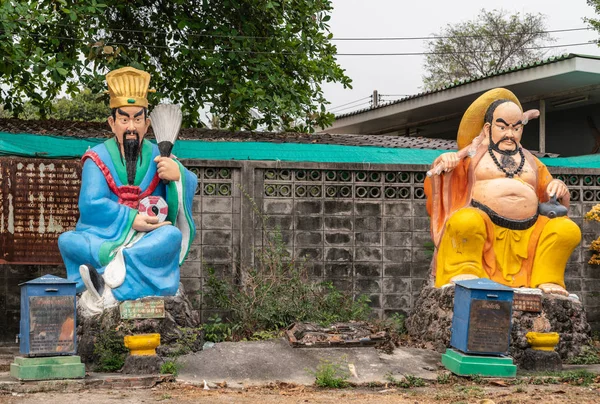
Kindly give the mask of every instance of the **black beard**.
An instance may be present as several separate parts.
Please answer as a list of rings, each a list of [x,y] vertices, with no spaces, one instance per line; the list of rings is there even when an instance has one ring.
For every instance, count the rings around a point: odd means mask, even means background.
[[[500,143],[506,140],[509,140],[509,138],[505,136],[496,143],[494,143],[491,136],[491,132],[490,131],[489,142],[489,148],[497,152],[503,156],[512,156],[517,154],[519,150],[519,146],[513,139],[513,143],[516,147],[512,150],[501,150],[499,147]]]
[[[126,131],[123,136],[123,147],[126,167],[128,184],[133,185],[135,180],[137,160],[139,155],[140,150],[139,133],[135,131]],[[135,139],[127,139],[126,136],[133,133],[136,137]]]

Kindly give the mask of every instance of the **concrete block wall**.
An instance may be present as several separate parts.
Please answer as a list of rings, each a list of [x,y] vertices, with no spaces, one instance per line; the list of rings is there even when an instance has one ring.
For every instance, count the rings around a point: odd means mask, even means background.
[[[222,278],[238,285],[247,270],[254,266],[256,250],[261,248],[267,235],[278,228],[290,255],[303,261],[312,279],[316,281],[331,280],[338,288],[369,296],[375,313],[384,316],[395,312],[409,313],[422,286],[430,278],[429,225],[422,185],[427,166],[395,165],[293,163],[272,162],[188,160],[183,163],[198,175],[199,185],[193,209],[198,234],[181,269],[181,279],[188,293],[205,320],[216,311],[202,293],[210,267]],[[592,241],[600,235],[600,223],[584,222],[583,215],[600,201],[600,170],[550,168],[551,172],[569,185],[571,192],[570,217],[582,228],[583,240],[570,259],[565,274],[567,289],[581,297],[593,328],[600,331],[600,266],[586,264],[591,255],[589,248]],[[2,285],[0,292],[1,341],[13,341],[18,329],[20,283],[48,273],[66,277],[63,266],[17,265],[0,265]]]
[[[424,283],[430,279],[429,219],[426,212],[423,188],[426,166],[263,162],[201,161],[187,160],[186,164],[199,172],[201,181],[194,211],[200,237],[194,242],[195,252],[182,267],[182,280],[200,305],[205,319],[214,312],[208,302],[200,299],[208,268],[214,268],[218,275],[237,283],[254,263],[256,249],[261,248],[269,234],[279,231],[290,256],[302,261],[314,281],[330,281],[339,288],[370,297],[372,307],[378,315],[384,316],[395,312],[409,313]],[[600,234],[600,224],[583,221],[583,215],[595,204],[600,202],[600,170],[587,170],[552,168],[551,172],[569,184],[572,199],[569,216],[582,228],[583,240],[569,261],[565,275],[568,291],[580,295],[593,327],[600,330],[600,267],[588,264],[590,243]],[[230,184],[231,194],[207,195],[206,185],[220,182]],[[230,178],[205,178],[203,170],[210,168],[209,175],[224,168],[230,170]]]

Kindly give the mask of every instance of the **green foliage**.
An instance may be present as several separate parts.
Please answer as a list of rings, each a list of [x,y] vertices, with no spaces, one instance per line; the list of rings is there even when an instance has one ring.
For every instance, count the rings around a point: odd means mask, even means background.
[[[573,371],[561,372],[558,380],[562,383],[567,383],[572,385],[581,386],[588,386],[593,383],[596,378],[596,375],[586,370],[577,370]]]
[[[256,252],[257,267],[248,270],[241,285],[237,286],[226,280],[218,278],[212,269],[208,269],[209,276],[207,282],[206,295],[217,308],[228,311],[233,332],[239,339],[249,339],[257,332],[267,330],[278,330],[289,326],[295,322],[314,322],[324,325],[339,322],[368,319],[371,313],[368,296],[360,296],[354,299],[351,294],[340,291],[331,282],[315,283],[309,281],[304,265],[290,257],[281,238],[281,232],[276,231],[271,233],[264,247]]]
[[[175,358],[179,356],[194,352],[200,349],[199,344],[199,337],[202,332],[202,328],[184,327],[178,327],[181,335],[176,342],[177,349],[173,352],[171,356]]]
[[[391,373],[386,373],[385,377],[389,384],[395,387],[405,388],[420,387],[426,386],[427,384],[423,379],[410,374],[404,375],[402,379],[398,379],[394,377]]]
[[[75,121],[98,122],[106,122],[110,113],[110,109],[106,101],[99,98],[88,89],[76,94],[71,98],[67,97],[63,97],[56,99],[51,102],[51,111],[47,117],[51,119]],[[37,107],[36,108],[30,100],[23,104],[23,110],[18,114],[18,118],[27,120],[30,119],[38,119],[42,118]],[[10,118],[13,114],[0,106],[0,118]]]
[[[452,374],[448,372],[444,372],[446,373],[438,374],[438,375],[436,379],[437,383],[440,384],[449,384],[452,380]]]
[[[486,76],[514,66],[539,60],[544,56],[544,49],[535,49],[553,40],[546,30],[543,14],[519,13],[512,14],[504,10],[495,10],[491,11],[481,10],[478,16],[473,20],[452,25],[448,25],[437,34],[437,38],[427,42],[428,52],[424,66],[426,73],[423,78],[424,89],[429,90],[437,89],[474,76]]]
[[[276,339],[280,337],[281,337],[282,333],[280,331],[276,330],[268,330],[266,331],[260,331],[254,332],[252,336],[248,339],[251,341],[262,341]]]
[[[224,323],[219,315],[214,315],[207,320],[209,321],[201,326],[204,331],[204,336],[205,340],[216,343],[226,341],[231,339],[232,335],[232,329],[230,324]]]
[[[181,364],[177,363],[176,360],[167,360],[161,365],[160,372],[162,374],[171,374],[175,376],[177,376],[179,371],[181,368]]]
[[[600,363],[600,357],[597,348],[589,346],[584,346],[578,355],[571,359],[568,363],[572,364],[583,365],[596,364]]]
[[[270,129],[278,128],[307,130],[333,122],[333,115],[325,110],[326,103],[322,88],[322,82],[339,82],[346,88],[350,87],[350,80],[335,60],[336,48],[331,42],[332,35],[328,24],[333,6],[331,0],[300,1],[284,0],[197,0],[141,1],[96,0],[79,2],[63,0],[7,0],[0,3],[0,104],[18,116],[28,99],[42,117],[47,117],[52,111],[51,101],[63,91],[72,96],[78,93],[81,85],[97,95],[105,90],[104,75],[108,70],[130,65],[148,71],[152,76],[152,86],[158,91],[150,100],[154,104],[164,100],[183,104],[185,125],[199,125],[200,109],[207,107],[222,127],[255,129],[259,124]]]
[[[405,323],[406,317],[402,314],[398,313],[394,313],[390,316],[384,320],[384,325],[391,333],[399,335],[403,335],[407,334],[407,331]]]
[[[346,368],[345,364],[336,363],[328,360],[321,359],[320,362],[315,371],[307,371],[315,377],[315,385],[319,387],[330,388],[344,388],[348,386],[348,379],[350,375]]]
[[[99,334],[94,345],[94,353],[98,358],[96,370],[100,372],[113,372],[122,368],[128,351],[124,344],[123,338],[120,334],[113,330]]]

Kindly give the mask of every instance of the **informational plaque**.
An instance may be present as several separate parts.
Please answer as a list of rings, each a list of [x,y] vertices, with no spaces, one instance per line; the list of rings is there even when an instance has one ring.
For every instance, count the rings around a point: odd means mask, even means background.
[[[474,299],[471,302],[470,317],[467,346],[469,351],[478,352],[504,352],[508,351],[510,325],[511,325],[511,301],[497,301]]]
[[[542,312],[542,298],[541,294],[519,293],[514,293],[513,304],[513,309],[515,310],[533,312]]]
[[[74,301],[75,296],[29,296],[29,318],[30,322],[29,329],[29,344],[30,342],[29,354],[34,355],[54,354],[61,352],[71,352],[75,350],[74,340],[75,341]]]
[[[132,319],[155,318],[164,318],[165,316],[164,299],[149,299],[147,300],[129,301],[125,301],[120,304],[120,315],[122,319]]]

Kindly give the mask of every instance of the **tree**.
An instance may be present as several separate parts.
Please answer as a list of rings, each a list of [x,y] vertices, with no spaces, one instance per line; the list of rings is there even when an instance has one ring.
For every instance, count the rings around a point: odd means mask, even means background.
[[[427,52],[424,68],[426,73],[423,77],[424,89],[431,90],[449,85],[455,82],[477,76],[485,76],[513,66],[540,60],[546,52],[538,47],[553,40],[546,30],[543,14],[510,14],[502,10],[487,11],[483,9],[474,20],[447,26],[434,39],[427,42]]]
[[[587,17],[583,20],[588,23],[589,23],[592,28],[600,32],[600,19],[596,18],[587,18]],[[587,0],[587,4],[592,7],[593,7],[596,13],[600,15],[600,0]]]
[[[330,0],[299,1],[291,0],[92,0],[83,2],[74,0],[2,0],[0,7],[0,103],[17,115],[28,98],[38,109],[43,118],[50,113],[52,100],[63,91],[70,95],[78,94],[80,85],[97,93],[105,90],[104,75],[107,71],[129,65],[146,70],[152,75],[152,85],[157,91],[149,100],[154,104],[164,100],[182,104],[186,125],[199,124],[200,109],[207,105],[211,114],[218,116],[223,127],[255,129],[259,124],[270,128],[281,126],[288,128],[301,119],[300,130],[307,130],[314,126],[325,126],[333,120],[333,115],[325,111],[326,102],[321,86],[321,82],[341,82],[345,88],[350,86],[350,80],[335,60],[336,48],[330,43],[331,35],[328,24],[332,7]],[[252,108],[260,114],[250,114]]]

